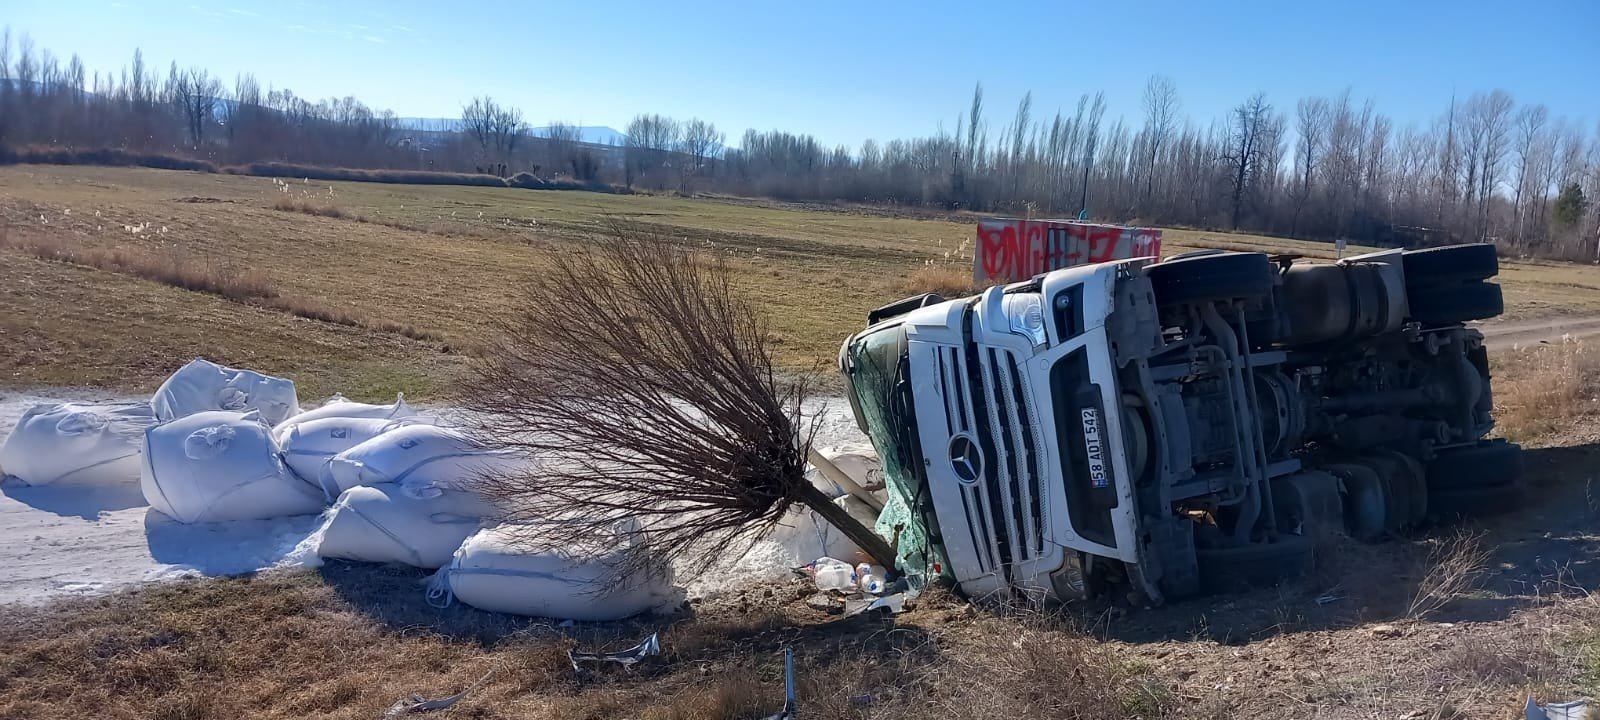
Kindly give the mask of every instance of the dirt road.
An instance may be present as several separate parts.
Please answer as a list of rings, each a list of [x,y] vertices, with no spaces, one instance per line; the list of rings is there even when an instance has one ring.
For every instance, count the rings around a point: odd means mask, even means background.
[[[1562,317],[1516,321],[1491,321],[1480,325],[1490,350],[1510,349],[1545,343],[1559,343],[1564,338],[1581,339],[1600,334],[1600,317],[1582,316],[1578,317]]]

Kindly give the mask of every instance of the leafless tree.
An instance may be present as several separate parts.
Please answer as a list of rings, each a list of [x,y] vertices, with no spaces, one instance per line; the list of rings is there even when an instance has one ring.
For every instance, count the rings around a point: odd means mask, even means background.
[[[1475,237],[1482,241],[1491,231],[1489,213],[1492,197],[1499,184],[1510,131],[1513,102],[1509,94],[1501,90],[1495,90],[1485,96],[1475,96],[1470,104],[1469,136],[1475,140],[1477,146],[1471,156],[1477,160],[1477,185],[1475,191],[1477,202],[1474,219]]]
[[[1090,172],[1095,162],[1095,154],[1100,140],[1100,125],[1106,109],[1103,91],[1095,94],[1085,124],[1081,130],[1083,152],[1082,157],[1082,174],[1080,200],[1080,212],[1086,212],[1088,208],[1089,186]]]
[[[694,118],[682,124],[680,149],[690,162],[685,164],[685,171],[681,180],[682,190],[689,191],[688,179],[707,173],[714,157],[720,150],[725,140],[725,134],[719,131],[713,123]]]
[[[206,129],[216,123],[216,110],[222,90],[220,81],[201,68],[192,68],[186,71],[180,71],[174,62],[169,78],[167,91],[169,99],[182,114],[191,147],[200,148],[204,143]]]
[[[1296,155],[1296,170],[1299,180],[1290,232],[1291,236],[1298,236],[1299,222],[1305,206],[1311,195],[1312,176],[1323,149],[1327,125],[1328,105],[1325,98],[1313,97],[1299,100],[1296,109],[1298,140]]]
[[[626,132],[625,158],[628,171],[628,185],[632,184],[635,174],[648,183],[653,180],[658,189],[664,187],[665,170],[672,164],[672,153],[677,150],[681,140],[682,126],[677,120],[657,114],[640,114],[629,122]]]
[[[1516,122],[1518,167],[1514,190],[1513,209],[1513,237],[1519,241],[1524,240],[1524,226],[1526,217],[1525,198],[1531,195],[1540,164],[1545,161],[1541,154],[1545,147],[1542,141],[1546,134],[1545,127],[1548,121],[1548,108],[1541,104],[1524,107],[1518,114]]]
[[[1271,105],[1267,103],[1264,93],[1257,93],[1232,111],[1227,132],[1228,144],[1222,159],[1227,163],[1230,173],[1231,227],[1239,228],[1243,208],[1259,175],[1263,133],[1271,117]]]
[[[1179,104],[1175,82],[1170,78],[1162,75],[1155,75],[1148,79],[1142,100],[1146,118],[1144,132],[1148,161],[1145,168],[1146,178],[1143,200],[1148,203],[1153,192],[1157,158],[1176,127]]]
[[[475,99],[463,109],[461,120],[463,130],[477,142],[485,160],[503,165],[509,163],[521,138],[526,132],[526,125],[523,121],[521,110],[513,107],[501,105],[488,96]]]
[[[480,415],[482,432],[539,458],[538,468],[525,473],[482,479],[482,489],[515,520],[543,523],[550,530],[545,538],[555,549],[590,541],[623,523],[644,530],[652,549],[702,569],[716,558],[766,534],[793,506],[806,505],[831,521],[880,562],[894,563],[893,549],[812,486],[804,475],[812,427],[799,415],[807,377],[784,379],[775,369],[771,354],[773,339],[764,318],[735,291],[732,269],[674,245],[668,237],[618,225],[584,245],[564,245],[527,284],[525,300],[499,324],[500,334],[476,364],[465,395]],[[552,308],[575,308],[552,320]]]
[[[546,149],[546,166],[556,171],[569,168],[574,178],[589,179],[579,176],[578,155],[578,148],[582,140],[581,129],[576,125],[560,121],[551,121],[541,133]]]

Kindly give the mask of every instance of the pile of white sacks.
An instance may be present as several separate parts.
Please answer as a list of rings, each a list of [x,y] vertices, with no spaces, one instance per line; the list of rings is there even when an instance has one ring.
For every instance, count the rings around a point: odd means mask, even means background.
[[[621,533],[582,551],[534,552],[527,536],[538,527],[498,525],[494,506],[472,490],[472,480],[483,475],[530,469],[530,461],[509,451],[487,447],[437,419],[419,413],[400,398],[388,406],[349,402],[338,396],[318,408],[301,411],[292,381],[196,359],[169,377],[149,403],[37,405],[25,413],[0,450],[0,469],[27,484],[98,485],[137,481],[152,509],[180,523],[210,523],[323,513],[324,521],[307,543],[321,557],[437,568],[429,593],[493,611],[591,621],[619,619],[652,609],[674,597],[669,569],[626,579],[614,571],[638,534]]]

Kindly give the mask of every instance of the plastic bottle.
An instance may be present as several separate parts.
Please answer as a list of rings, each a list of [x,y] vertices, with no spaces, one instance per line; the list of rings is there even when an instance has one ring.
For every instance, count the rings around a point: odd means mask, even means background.
[[[812,563],[810,567],[818,589],[824,591],[836,590],[846,592],[857,588],[855,572],[848,563],[829,557],[822,557]]]
[[[863,591],[872,594],[881,594],[887,585],[887,571],[881,566],[865,563],[856,565],[855,572],[859,588]]]

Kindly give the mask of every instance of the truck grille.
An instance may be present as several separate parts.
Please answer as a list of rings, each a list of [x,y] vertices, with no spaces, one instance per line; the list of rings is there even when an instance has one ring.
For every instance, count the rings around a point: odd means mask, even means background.
[[[955,348],[941,349],[939,367],[951,437],[966,432],[977,439],[985,454],[981,482],[960,485],[973,544],[981,567],[987,572],[996,572],[1008,565],[1036,559],[1043,554],[1043,536],[1047,521],[1041,439],[1025,376],[1017,370],[1015,352],[970,344],[965,353]]]

